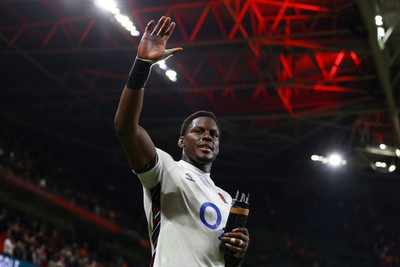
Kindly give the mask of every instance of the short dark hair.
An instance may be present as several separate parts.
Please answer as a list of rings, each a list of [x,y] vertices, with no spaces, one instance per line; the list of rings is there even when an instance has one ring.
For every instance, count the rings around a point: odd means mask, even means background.
[[[216,123],[219,130],[220,132],[220,126],[218,121],[214,113],[209,111],[201,110],[199,111],[197,111],[188,116],[183,122],[181,128],[180,135],[183,136],[185,135],[188,127],[192,124],[193,120],[199,117],[208,117],[214,120]]]

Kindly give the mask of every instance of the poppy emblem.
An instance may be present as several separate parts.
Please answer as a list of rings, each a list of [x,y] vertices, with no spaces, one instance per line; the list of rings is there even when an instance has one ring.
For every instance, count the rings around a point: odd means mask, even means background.
[[[222,200],[223,202],[227,204],[227,202],[223,195],[220,193],[218,193],[218,194]]]

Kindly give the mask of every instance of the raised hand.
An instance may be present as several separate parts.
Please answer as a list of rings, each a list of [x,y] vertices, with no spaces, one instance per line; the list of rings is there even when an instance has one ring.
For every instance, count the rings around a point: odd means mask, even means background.
[[[152,19],[147,25],[146,28],[138,47],[137,57],[154,63],[158,61],[166,58],[174,54],[179,51],[183,50],[183,48],[179,47],[166,50],[166,44],[172,33],[175,27],[175,22],[171,22],[171,18],[169,17],[162,16],[157,23],[153,30],[154,22]]]

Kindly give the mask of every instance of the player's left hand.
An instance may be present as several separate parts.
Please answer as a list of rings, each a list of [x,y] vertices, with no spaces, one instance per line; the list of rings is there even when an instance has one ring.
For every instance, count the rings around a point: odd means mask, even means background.
[[[143,35],[138,46],[137,57],[154,63],[160,60],[165,59],[174,54],[184,49],[180,47],[177,47],[169,49],[165,49],[167,43],[175,27],[175,22],[172,22],[170,17],[162,16],[154,27],[155,22],[152,20],[148,23],[146,27]]]
[[[233,252],[233,256],[239,259],[244,257],[248,247],[250,238],[249,239],[249,234],[247,228],[236,228],[231,231],[233,232],[228,232],[223,235],[222,239],[225,243],[226,247],[231,251]]]

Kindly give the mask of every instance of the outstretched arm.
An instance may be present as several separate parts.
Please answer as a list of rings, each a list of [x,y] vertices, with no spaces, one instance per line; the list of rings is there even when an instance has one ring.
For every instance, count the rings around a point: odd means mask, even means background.
[[[146,27],[143,35],[138,47],[137,57],[129,75],[128,82],[123,90],[115,117],[115,127],[118,138],[122,145],[132,169],[138,171],[146,167],[155,157],[155,147],[149,135],[139,124],[139,120],[143,104],[144,92],[144,86],[150,74],[151,66],[158,61],[166,58],[177,52],[182,50],[182,48],[165,49],[167,42],[175,27],[175,23],[168,17],[162,16],[153,29],[154,21],[150,21]]]

